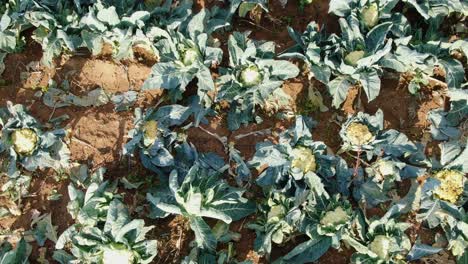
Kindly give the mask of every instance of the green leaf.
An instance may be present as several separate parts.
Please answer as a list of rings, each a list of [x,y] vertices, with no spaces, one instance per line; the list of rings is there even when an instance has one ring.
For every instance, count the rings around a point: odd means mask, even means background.
[[[107,214],[106,221],[104,227],[104,232],[109,233],[115,236],[119,233],[121,229],[125,224],[129,222],[128,210],[122,202],[117,199],[113,199],[109,206],[109,208]]]
[[[327,66],[323,65],[312,65],[311,64],[310,69],[316,79],[324,84],[327,84],[329,81],[331,75],[331,71]]]
[[[430,10],[429,3],[428,1],[407,0],[406,0],[403,0],[413,6],[419,13],[422,17],[423,16],[426,20],[430,18],[429,11]]]
[[[120,23],[120,20],[118,14],[117,14],[115,6],[110,6],[109,8],[105,8],[101,10],[97,13],[97,18],[101,21],[113,27]]]
[[[195,216],[189,218],[191,229],[194,231],[195,235],[195,240],[200,247],[207,249],[211,251],[215,251],[216,247],[217,241],[215,237],[207,223],[200,217]]]
[[[249,12],[256,7],[257,4],[255,3],[241,3],[238,11],[239,17],[245,17],[247,14]]]
[[[465,73],[462,63],[457,60],[450,58],[445,58],[447,59],[443,59],[439,60],[439,61],[443,67],[445,72],[445,77],[448,88],[460,88],[463,81],[465,77]]]
[[[392,27],[393,26],[392,22],[388,22],[377,25],[373,28],[372,29],[366,36],[366,51],[371,54],[375,53],[384,43],[388,33]]]
[[[328,12],[331,13],[335,14],[337,16],[343,17],[348,15],[351,10],[349,3],[351,1],[345,0],[331,0],[329,4],[329,8]]]
[[[417,243],[415,243],[411,249],[407,256],[407,260],[410,261],[414,261],[422,258],[428,256],[439,253],[444,248],[436,248],[429,245]]]
[[[152,70],[152,74],[145,82],[142,87],[142,90],[162,89],[166,89],[171,90],[181,87],[185,88],[188,84],[194,77],[194,72],[190,71],[186,68],[179,67],[179,66],[172,62],[168,62],[166,63],[159,63],[153,66]]]
[[[331,245],[332,240],[331,237],[325,236],[321,236],[302,243],[297,246],[290,252],[282,258],[284,259],[278,263],[291,263],[300,264],[313,262],[319,259],[321,256],[327,252]]]
[[[438,146],[440,146],[441,152],[441,156],[440,161],[443,166],[447,165],[452,161],[461,153],[462,149],[460,145],[456,142],[443,142]]]
[[[333,106],[338,109],[343,102],[345,101],[348,94],[349,89],[352,85],[349,78],[345,76],[339,76],[328,83],[328,87],[329,91],[333,98],[332,101]]]
[[[360,82],[367,96],[369,102],[373,100],[379,95],[380,91],[381,82],[379,77],[376,71],[374,70],[369,70],[360,73]]]
[[[217,210],[231,217],[233,221],[236,221],[241,219],[255,212],[256,210],[256,206],[254,202],[247,201],[249,202],[246,202],[228,203],[213,207]]]
[[[5,51],[10,53],[15,51],[16,46],[16,38],[14,34],[9,32],[1,32],[0,30],[0,51]]]
[[[0,263],[3,264],[21,264],[28,263],[28,259],[30,254],[31,254],[32,248],[25,240],[26,239],[22,238],[21,239],[14,250],[11,250],[2,255],[0,250]]]

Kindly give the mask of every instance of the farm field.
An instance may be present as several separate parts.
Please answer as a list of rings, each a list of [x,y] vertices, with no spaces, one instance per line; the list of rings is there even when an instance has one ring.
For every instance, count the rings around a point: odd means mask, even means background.
[[[395,263],[468,264],[468,160],[467,139],[468,89],[467,79],[468,33],[468,3],[457,0],[422,1],[398,0],[162,0],[8,0],[0,4],[0,264],[33,263],[217,263],[221,264],[250,263]]]

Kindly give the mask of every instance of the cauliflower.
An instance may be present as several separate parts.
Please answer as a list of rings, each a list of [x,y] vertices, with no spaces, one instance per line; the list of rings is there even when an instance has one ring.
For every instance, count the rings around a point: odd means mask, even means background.
[[[388,160],[381,160],[377,162],[375,167],[374,170],[376,171],[375,180],[379,182],[383,181],[385,178],[393,175],[397,172],[395,172],[395,167],[392,161]]]
[[[293,154],[294,158],[292,161],[292,167],[300,169],[303,173],[312,172],[316,171],[317,166],[315,157],[311,149],[310,149],[303,147],[299,147],[294,149],[293,150]]]
[[[436,189],[434,192],[435,196],[440,199],[445,200],[452,203],[456,203],[459,197],[463,193],[464,185],[464,175],[462,172],[454,170],[443,170],[436,173],[434,177],[440,181],[440,185]]]
[[[182,62],[185,66],[189,66],[193,64],[194,62],[200,58],[200,55],[198,51],[194,48],[190,48],[190,49],[185,50],[182,55]]]
[[[356,50],[349,53],[345,56],[344,61],[347,64],[353,66],[357,66],[357,62],[364,57],[365,53],[365,52],[360,50]]]
[[[392,239],[384,235],[379,235],[374,238],[374,239],[369,245],[369,249],[373,252],[380,258],[385,260],[388,259],[393,242],[394,243]]]
[[[352,145],[356,145],[359,146],[367,144],[373,140],[375,139],[374,135],[370,132],[369,128],[365,125],[364,124],[355,122],[356,123],[352,123],[347,127],[346,131],[346,135]]]
[[[282,244],[284,241],[285,243],[285,235],[289,235],[293,233],[294,229],[294,228],[284,221],[282,221],[277,229],[272,235],[272,241],[277,244]]]
[[[39,139],[35,131],[31,129],[27,128],[22,128],[24,129],[19,129],[14,131],[11,136],[11,141],[12,139],[13,146],[16,152],[21,155],[28,156],[32,154],[36,148]]]
[[[257,66],[253,65],[250,66],[242,70],[240,74],[240,80],[244,86],[245,86],[249,87],[257,85],[262,81],[262,77]]]
[[[285,215],[285,208],[281,205],[275,205],[271,207],[269,212],[268,213],[267,218],[268,216],[268,220],[275,218],[280,218]]]
[[[146,147],[147,146],[151,145],[157,138],[158,134],[158,125],[157,121],[153,120],[150,120],[145,123],[143,127],[144,135],[144,139]]]
[[[339,224],[342,224],[348,221],[349,217],[348,213],[340,206],[331,211],[328,211],[320,221],[320,225],[321,224],[325,226],[331,226]]]
[[[134,253],[128,249],[111,246],[112,247],[107,247],[103,250],[102,263],[105,264],[130,264],[134,263]]]
[[[369,28],[373,28],[378,23],[379,19],[379,13],[377,4],[374,3],[369,6],[366,6],[362,8],[360,15],[361,21],[363,21],[364,25]]]

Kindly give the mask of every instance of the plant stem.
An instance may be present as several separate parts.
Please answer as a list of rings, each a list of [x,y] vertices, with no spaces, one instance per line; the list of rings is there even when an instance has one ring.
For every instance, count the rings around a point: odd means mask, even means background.
[[[369,166],[371,165],[360,158],[360,155],[356,156],[351,154],[352,153],[346,152],[346,154],[353,158],[357,160],[359,159],[361,163],[362,163],[367,166]]]
[[[356,162],[353,175],[353,178],[356,178],[358,174],[358,170],[361,162],[360,154],[361,156],[361,150],[359,150],[358,149]]]

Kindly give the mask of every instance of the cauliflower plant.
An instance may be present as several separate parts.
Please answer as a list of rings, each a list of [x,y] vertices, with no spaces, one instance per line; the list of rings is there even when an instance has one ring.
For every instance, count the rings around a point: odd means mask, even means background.
[[[29,171],[33,171],[37,169],[52,168],[56,170],[68,168],[69,164],[70,154],[69,150],[62,139],[65,135],[65,131],[62,129],[44,132],[41,125],[36,119],[28,114],[23,105],[14,105],[9,101],[6,108],[0,109],[0,124],[2,134],[0,138],[0,152],[5,152],[9,156],[8,175],[13,176],[18,171],[17,162],[21,164],[23,168]]]
[[[214,8],[213,12],[204,8],[198,13],[191,16],[179,29],[171,28],[166,32],[160,29],[155,30],[157,40],[155,45],[161,53],[161,60],[152,67],[152,73],[142,86],[142,90],[164,89],[167,90],[170,100],[174,103],[181,99],[185,99],[183,95],[189,83],[195,80],[197,81],[197,93],[189,99],[196,104],[193,111],[197,111],[195,118],[195,123],[198,124],[205,113],[211,105],[213,101],[212,94],[215,90],[215,84],[211,72],[211,68],[216,68],[221,63],[223,55],[223,50],[216,46],[215,40],[211,36],[214,31],[223,27],[227,24],[224,20],[215,16],[220,14]],[[182,23],[183,19],[178,22]]]
[[[255,222],[248,225],[249,228],[255,230],[256,234],[255,251],[262,255],[270,256],[272,247],[272,242],[279,245],[282,245],[291,239],[297,231],[294,224],[294,218],[298,216],[291,213],[291,210],[294,206],[294,198],[285,196],[285,195],[279,192],[271,192],[266,203],[261,203],[257,206],[260,212],[259,216]]]
[[[396,240],[395,239],[391,237],[387,237],[386,235],[377,235],[368,246],[368,248],[380,258],[384,260],[387,260],[390,254],[390,249],[396,244]]]
[[[102,222],[106,219],[110,203],[117,198],[121,198],[121,195],[116,194],[117,188],[117,182],[104,181],[104,176],[106,169],[102,167],[90,174],[89,175],[87,166],[83,165],[78,167],[73,167],[70,171],[71,182],[68,187],[68,192],[70,200],[67,205],[67,209],[73,219],[82,226],[93,226],[100,222]]]
[[[380,159],[371,166],[370,170],[368,170],[368,173],[373,175],[373,181],[380,182],[381,182],[387,179],[397,177],[399,176],[399,170],[397,166],[399,165],[395,163],[395,162],[389,159]]]
[[[344,234],[346,234],[355,214],[349,200],[341,197],[339,193],[331,196],[326,191],[320,178],[315,176],[308,178],[307,184],[310,189],[308,196],[304,202],[302,210],[302,215],[300,227],[300,231],[309,234],[314,234],[331,238],[331,245],[336,248],[340,246],[339,242]]]
[[[309,208],[311,210],[307,212],[313,221],[317,221],[316,228],[318,234],[332,237],[338,240],[347,227],[350,223],[353,216],[353,212],[352,208],[350,204],[347,200],[341,200],[339,196],[334,196],[330,198],[330,202],[327,204],[325,208],[317,210]]]
[[[457,259],[461,263],[463,258],[466,257],[466,250],[468,247],[468,235],[466,231],[468,227],[468,216],[465,212],[461,211],[461,214],[457,216],[453,216],[447,215],[441,225],[444,232],[445,236],[448,241],[447,249],[451,251],[451,252]]]
[[[350,150],[355,151],[359,151],[372,150],[375,144],[380,143],[377,137],[379,133],[383,128],[383,112],[379,109],[374,116],[364,113],[360,112],[353,116],[350,116],[346,122],[342,126],[340,133],[343,143],[342,150],[346,151]]]
[[[190,66],[197,61],[199,61],[201,56],[200,51],[196,49],[198,48],[193,47],[189,48],[184,47],[181,52],[182,63],[186,66]]]
[[[160,107],[156,109],[148,109],[144,114],[139,107],[135,111],[134,129],[130,130],[128,136],[131,140],[125,145],[123,154],[133,156],[138,150],[140,159],[145,167],[150,170],[163,175],[167,175],[179,161],[182,165],[183,162],[191,159],[192,151],[190,146],[186,143],[184,135],[171,130],[170,128],[174,126],[180,125],[185,122],[192,112],[189,107],[185,107],[180,105],[169,105]]]
[[[374,116],[369,115],[365,113],[360,112],[356,115],[351,117],[344,123],[340,132],[340,135],[343,141],[343,145],[342,149],[345,150],[361,151],[373,149],[373,145],[379,142],[377,139],[378,134],[383,128],[383,113],[380,109]]]
[[[278,144],[269,141],[257,143],[255,155],[249,163],[251,167],[255,167],[259,172],[259,176],[256,183],[266,189],[273,187],[286,193],[301,196],[306,187],[305,182],[305,178],[309,175],[318,175],[323,178],[331,188],[337,188],[337,185],[330,182],[333,176],[341,177],[343,173],[347,173],[347,169],[341,168],[342,164],[342,160],[338,157],[327,154],[327,147],[323,142],[313,141],[310,129],[312,125],[312,121],[302,116],[297,116],[295,124],[287,130],[280,134]]]
[[[386,1],[368,0],[364,1],[358,0],[349,0],[345,6],[336,5],[332,2],[341,1],[339,0],[332,0],[330,6],[329,12],[346,19],[350,24],[355,23],[364,32],[368,32],[376,27],[385,23],[386,22],[391,21],[396,24],[394,28],[391,29],[393,35],[399,37],[404,37],[404,30],[409,30],[408,22],[405,16],[395,10],[392,10],[399,1]]]
[[[343,144],[339,152],[355,151],[358,152],[358,156],[364,152],[369,160],[375,155],[380,156],[383,154],[397,158],[408,158],[417,155],[419,150],[416,144],[410,141],[406,135],[394,129],[383,130],[383,112],[379,109],[374,115],[366,114],[368,113],[359,112],[355,115],[348,117],[347,121],[343,124],[339,134],[343,142]]]
[[[346,54],[346,55],[344,58],[344,62],[349,65],[354,66],[354,67],[358,65],[357,62],[365,56],[365,51],[359,50],[355,50]]]
[[[468,182],[466,178],[468,171],[468,151],[465,144],[461,144],[458,141],[440,142],[441,154],[440,161],[436,160],[432,160],[432,171],[431,176],[426,178],[422,187],[421,200],[417,216],[417,219],[423,219],[422,223],[432,229],[440,228],[444,231],[445,237],[448,243],[447,248],[460,261],[465,257],[468,244],[468,238],[466,231],[468,226],[466,222],[468,218],[465,209],[468,193]]]
[[[266,108],[265,106],[276,89],[280,89],[285,80],[296,77],[299,73],[299,68],[292,63],[287,61],[274,59],[275,51],[274,43],[270,42],[259,42],[248,39],[248,33],[234,32],[229,38],[228,44],[230,53],[229,56],[229,67],[220,69],[220,76],[217,80],[219,91],[216,98],[218,102],[226,102],[230,104],[230,110],[228,114],[228,126],[230,130],[236,130],[243,124],[247,124],[252,121],[260,122],[261,118],[257,114],[256,107]]]
[[[373,135],[368,126],[364,124],[357,122],[351,122],[346,129],[346,135],[350,143],[355,146],[360,146],[368,144],[374,140],[375,139],[375,135]]]
[[[147,199],[150,204],[150,218],[165,218],[172,214],[182,215],[190,224],[191,229],[195,232],[195,242],[198,247],[211,251],[215,250],[217,246],[218,240],[210,226],[205,222],[205,218],[210,218],[219,220],[227,224],[245,217],[255,212],[256,208],[255,203],[243,197],[245,190],[230,186],[226,181],[221,178],[221,173],[227,169],[223,159],[212,152],[211,154],[200,154],[200,156],[186,172],[180,172],[175,169],[169,174],[169,179],[165,180],[158,188],[147,194]]]
[[[435,206],[434,203],[444,204],[442,211],[452,212],[444,207],[459,207],[463,206],[467,199],[468,195],[468,182],[466,176],[468,172],[468,150],[465,145],[460,145],[459,141],[452,141],[448,142],[444,142],[440,144],[441,154],[440,161],[436,160],[432,160],[432,175],[425,182],[425,188],[427,191],[423,197],[424,203],[421,212],[425,212],[427,209],[427,213],[435,214],[435,211],[430,209],[431,207]],[[432,221],[431,223],[435,226],[441,222],[439,221]]]
[[[290,219],[296,220],[292,223],[298,227],[298,232],[307,235],[310,239],[298,245],[290,252],[281,258],[280,263],[311,263],[316,261],[332,247],[338,249],[340,248],[342,239],[348,237],[355,214],[350,203],[347,199],[342,199],[338,194],[331,196],[325,191],[324,186],[320,179],[316,176],[312,176],[308,178],[309,190],[307,198],[302,202],[296,198],[296,204],[300,204],[295,207],[290,213]]]
[[[397,182],[399,182],[403,179],[414,178],[422,176],[426,173],[426,169],[414,166],[391,157],[392,156],[384,156],[377,159],[369,164],[365,164],[364,169],[353,178],[353,195],[356,201],[359,201],[359,203],[368,207],[374,207],[382,203],[392,200],[397,194]]]
[[[412,224],[401,222],[396,222],[395,219],[388,219],[384,217],[381,219],[372,219],[368,221],[357,221],[355,227],[354,225],[355,231],[352,236],[348,236],[345,240],[347,243],[356,249],[356,253],[353,254],[351,258],[351,263],[363,263],[392,264],[405,263],[405,257],[411,249],[411,243],[405,232]],[[362,224],[366,224],[366,226],[362,226]]]
[[[139,263],[146,264],[151,263],[156,256],[157,252],[157,241],[144,239],[146,235],[154,226],[145,226],[144,220],[138,219],[134,220],[130,219],[128,211],[123,203],[118,199],[114,199],[110,203],[106,211],[106,217],[100,220],[93,225],[82,226],[79,222],[71,226],[60,236],[56,244],[57,251],[54,254],[54,260],[66,259],[74,263],[91,263],[114,264],[128,264]],[[72,256],[64,250],[70,250]]]

